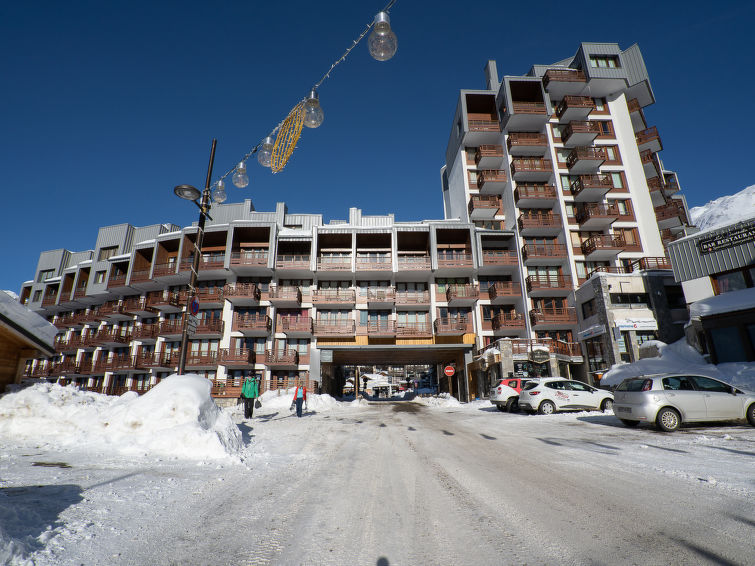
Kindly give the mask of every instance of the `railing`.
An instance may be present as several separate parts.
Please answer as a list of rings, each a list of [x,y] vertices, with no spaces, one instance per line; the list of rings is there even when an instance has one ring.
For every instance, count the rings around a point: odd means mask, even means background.
[[[224,327],[224,320],[217,318],[200,318],[197,323],[196,328],[196,334],[222,334]]]
[[[167,356],[163,353],[159,351],[152,352],[138,352],[135,358],[135,367],[140,369],[171,367],[169,356]]]
[[[545,104],[541,102],[519,102],[515,101],[512,103],[513,113],[530,114],[546,114],[546,109]]]
[[[597,250],[604,249],[620,249],[626,246],[624,238],[616,235],[597,235],[590,238],[581,244],[581,250],[584,255],[588,255]]]
[[[627,106],[630,113],[635,112],[637,112],[641,110],[641,106],[636,98],[634,98],[627,101]]]
[[[272,325],[271,319],[268,315],[245,313],[247,314],[235,313],[233,314],[232,330],[237,331],[259,331],[270,332]]]
[[[171,320],[166,320],[159,322],[158,335],[174,335],[182,333],[182,319],[173,319]]]
[[[251,251],[231,251],[231,265],[257,266],[264,267],[268,266],[268,250],[257,250]]]
[[[546,214],[521,214],[518,220],[520,230],[551,227],[558,228],[562,227],[561,220],[561,216],[557,214],[548,213]]]
[[[516,355],[529,355],[531,351],[537,349],[542,350],[546,350],[551,353],[556,353],[571,356],[582,356],[581,347],[579,343],[574,343],[558,340],[554,340],[550,338],[540,338],[536,339],[524,339],[512,340],[512,353]]]
[[[351,256],[346,257],[317,257],[317,269],[324,271],[346,271],[351,270],[351,265],[352,261]]]
[[[312,333],[312,320],[310,317],[300,316],[281,316],[280,321],[279,330],[285,333],[296,332]]]
[[[521,285],[517,282],[510,282],[497,281],[488,287],[488,296],[491,301],[499,297],[517,297],[521,296]]]
[[[572,168],[580,161],[605,161],[607,157],[604,149],[599,147],[575,147],[569,154],[566,161],[567,168]]]
[[[646,180],[647,185],[650,192],[657,191],[662,191],[664,188],[663,182],[661,181],[659,177],[656,176]]]
[[[283,254],[285,255],[278,255],[276,259],[276,269],[310,269],[311,256],[309,254],[293,255]]]
[[[97,361],[94,366],[94,373],[102,373],[106,371],[127,370],[136,368],[136,358],[129,355],[117,355],[109,358]]]
[[[434,322],[435,333],[440,335],[444,334],[453,335],[463,334],[469,332],[470,328],[469,320],[467,317],[451,318],[447,317],[445,318],[437,318]]]
[[[586,77],[583,71],[578,69],[548,69],[543,76],[543,84],[546,88],[551,81],[556,82],[586,82]]]
[[[324,336],[329,335],[334,336],[355,335],[355,320],[326,321],[322,320],[315,320],[313,323],[313,334]]]
[[[499,124],[497,120],[473,119],[468,119],[467,122],[469,131],[486,132],[500,132],[500,128]]]
[[[368,287],[367,292],[367,302],[392,303],[396,301],[396,290],[392,287]]]
[[[151,308],[160,309],[160,307],[165,307],[169,306],[174,307],[180,307],[187,299],[187,292],[185,291],[178,292],[164,291],[155,291],[147,293],[147,300],[146,307]]]
[[[615,204],[611,205],[607,205],[602,203],[592,203],[578,208],[576,212],[576,219],[579,224],[582,224],[591,219],[598,218],[612,218],[616,219],[621,214],[618,208]]]
[[[479,286],[472,284],[450,284],[446,290],[446,297],[447,301],[460,300],[460,299],[477,300],[479,297]]]
[[[398,338],[415,337],[428,337],[432,336],[432,328],[429,321],[422,322],[396,322],[396,334]]]
[[[132,336],[130,332],[124,332],[120,329],[111,328],[113,329],[104,329],[97,331],[94,341],[100,344],[106,343],[127,344],[132,340]]]
[[[392,270],[392,260],[391,256],[372,257],[368,255],[363,255],[357,252],[356,265],[356,270]]]
[[[501,206],[501,198],[496,195],[471,195],[468,205],[468,213],[470,214],[477,209],[488,209],[499,210]]]
[[[365,326],[368,335],[391,336],[396,334],[396,322],[392,320],[386,320],[382,321],[368,321]]]
[[[477,184],[478,188],[481,190],[486,182],[494,182],[503,183],[507,182],[507,175],[505,170],[482,170],[478,171]]]
[[[294,301],[301,304],[302,298],[301,287],[285,286],[270,286],[269,288],[268,297],[271,302],[278,300],[281,301]]]
[[[109,301],[100,306],[98,311],[100,316],[104,317],[116,315],[122,315],[126,313],[124,313],[123,304],[116,301]]]
[[[564,96],[556,108],[556,114],[560,119],[566,110],[575,108],[586,109],[595,109],[595,103],[591,97],[579,96]]]
[[[665,257],[647,257],[641,258],[632,264],[637,266],[637,268],[641,270],[652,269],[672,269],[672,265],[669,259]]]
[[[419,290],[415,291],[396,291],[396,305],[421,305],[430,304],[430,294],[428,290]]]
[[[522,248],[522,252],[523,260],[538,258],[563,258],[567,256],[567,247],[563,244],[525,244]]]
[[[354,289],[312,289],[312,304],[331,304],[335,303],[348,304],[353,304],[356,300],[356,295]]]
[[[561,138],[566,143],[571,135],[576,133],[600,135],[602,132],[599,122],[595,121],[572,121],[563,129]]]
[[[473,257],[471,253],[461,252],[451,252],[438,250],[438,267],[471,267],[473,264]]]
[[[230,298],[246,298],[255,301],[259,301],[261,296],[261,292],[258,286],[253,283],[237,283],[233,284],[226,284],[223,290],[223,296]]]
[[[517,184],[514,194],[515,201],[527,199],[555,200],[557,196],[556,188],[552,185],[542,184],[543,185],[533,184]]]
[[[122,312],[128,314],[132,314],[138,312],[147,310],[147,300],[145,297],[137,296],[129,297],[123,300]]]
[[[202,303],[215,303],[224,301],[224,296],[223,287],[201,287],[196,289],[196,298]]]
[[[237,348],[233,349],[223,349],[219,350],[219,365],[254,365],[256,362],[256,352],[253,350],[245,348]]]
[[[83,286],[77,287],[74,289],[73,300],[85,297],[87,292],[87,286],[88,282],[85,282]]]
[[[127,274],[125,273],[114,273],[109,276],[107,284],[107,288],[125,286],[126,282]]]
[[[590,189],[606,190],[607,191],[613,188],[613,181],[610,175],[580,175],[570,186],[571,193],[575,197],[580,194],[583,190]]]
[[[155,264],[153,271],[153,278],[167,276],[175,275],[177,267],[177,262],[172,262]]]
[[[683,205],[672,202],[655,208],[655,216],[658,221],[666,220],[675,217],[686,218],[685,210]]]
[[[217,352],[207,352],[203,353],[187,352],[186,361],[185,365],[188,367],[195,366],[217,366]],[[176,366],[177,362],[178,354],[176,354]],[[173,355],[169,361],[173,362]]]
[[[41,304],[43,306],[51,306],[55,304],[57,300],[57,289],[54,294],[46,294],[43,298]]]
[[[397,260],[397,265],[399,270],[429,270],[431,267],[431,260],[429,255],[398,255]]]
[[[319,386],[318,381],[310,380],[307,371],[307,378],[302,378],[298,377],[290,378],[277,377],[273,375],[269,381],[262,381],[260,385],[260,393],[268,390],[273,391],[277,390],[293,394],[293,391],[288,391],[297,386],[303,386],[307,388],[308,392],[315,393],[319,392]]]
[[[272,366],[295,366],[299,364],[299,352],[295,350],[286,350],[282,351],[274,350],[268,350],[265,354],[265,365]]]
[[[516,251],[512,250],[486,250],[482,249],[482,261],[483,265],[506,265],[511,266],[518,265],[518,259]]]
[[[239,377],[228,377],[224,380],[212,380],[211,396],[215,398],[236,398],[240,397],[244,379]]]
[[[225,259],[225,254],[218,254],[216,255],[204,256],[200,257],[199,264],[199,270],[215,270],[224,269]],[[193,259],[190,255],[189,257],[183,258],[180,263],[180,271],[190,271],[193,267]]]
[[[640,145],[656,140],[659,140],[659,136],[656,125],[652,127],[647,129],[636,133],[635,136],[637,144]]]
[[[149,268],[145,270],[132,270],[130,281],[132,282],[143,282],[151,280],[150,273],[151,270]]]
[[[517,146],[547,146],[548,142],[546,134],[525,132],[511,132],[508,137],[507,146],[509,150]]]
[[[152,324],[141,324],[135,327],[133,331],[132,338],[136,340],[152,339],[157,337],[159,329],[159,325],[156,323]]]
[[[565,324],[577,322],[576,310],[572,307],[547,307],[543,308],[530,310],[531,321],[533,325],[542,324]]]
[[[526,278],[526,284],[528,292],[535,290],[562,290],[566,289],[571,290],[573,286],[571,278],[566,277],[562,275],[531,275]]]
[[[475,163],[478,164],[482,159],[487,157],[492,158],[503,158],[503,145],[483,144],[478,147],[475,153]]]
[[[552,162],[550,159],[538,158],[526,158],[516,157],[512,159],[511,167],[512,175],[516,175],[517,172],[552,172]]]
[[[494,331],[506,328],[525,328],[525,318],[521,313],[513,312],[500,312],[493,317],[491,321],[492,323],[492,327]]]

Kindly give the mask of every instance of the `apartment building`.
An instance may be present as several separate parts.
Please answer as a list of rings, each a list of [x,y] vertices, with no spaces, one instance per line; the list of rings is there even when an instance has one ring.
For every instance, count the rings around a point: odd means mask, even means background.
[[[497,308],[495,316],[522,317],[529,323],[519,329],[517,338],[575,343],[578,323],[574,291],[596,272],[630,273],[644,260],[669,269],[664,246],[688,232],[688,210],[675,173],[665,168],[658,154],[663,148],[657,128],[647,126],[644,109],[656,101],[638,45],[622,51],[616,43],[582,43],[574,56],[550,65],[534,65],[526,75],[498,77],[496,61],[487,62],[485,89],[460,91],[441,176],[446,217],[464,220],[491,231],[511,231],[521,260],[520,278],[512,274],[511,283],[522,287],[522,301]],[[496,337],[482,333],[483,346],[494,343]]]

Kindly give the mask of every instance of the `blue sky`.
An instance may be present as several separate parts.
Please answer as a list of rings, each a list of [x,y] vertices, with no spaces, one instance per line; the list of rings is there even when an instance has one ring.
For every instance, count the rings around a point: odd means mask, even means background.
[[[196,220],[196,207],[175,197],[171,188],[182,183],[203,186],[212,137],[218,138],[215,177],[228,170],[287,114],[388,1],[260,2],[134,2],[5,2],[0,5],[0,106],[0,148],[5,215],[0,230],[0,289],[19,290],[23,281],[32,279],[40,251],[64,247],[75,252],[93,247],[98,226],[127,222],[139,226],[169,221],[184,226]],[[326,120],[319,129],[305,131],[287,168],[276,176],[252,162],[248,188],[227,187],[229,203],[251,198],[257,210],[269,211],[281,200],[295,213],[322,213],[326,219],[347,219],[348,207],[361,207],[365,214],[395,213],[397,220],[442,218],[439,176],[459,88],[483,88],[485,61],[495,58],[500,74],[523,75],[533,63],[551,63],[573,55],[581,41],[617,42],[623,49],[638,42],[645,59],[657,102],[645,111],[649,124],[660,128],[665,166],[677,171],[690,207],[754,184],[751,97],[755,87],[751,25],[755,18],[755,2],[643,2],[599,3],[478,1],[474,3],[397,0],[390,17],[400,45],[396,57],[381,63],[369,58],[365,40],[319,89]]]

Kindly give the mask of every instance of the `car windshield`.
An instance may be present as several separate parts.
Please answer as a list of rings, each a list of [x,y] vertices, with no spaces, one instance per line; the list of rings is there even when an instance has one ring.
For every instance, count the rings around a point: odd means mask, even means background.
[[[635,392],[642,391],[646,379],[642,378],[633,378],[631,379],[625,379],[617,388],[618,391],[624,391]]]

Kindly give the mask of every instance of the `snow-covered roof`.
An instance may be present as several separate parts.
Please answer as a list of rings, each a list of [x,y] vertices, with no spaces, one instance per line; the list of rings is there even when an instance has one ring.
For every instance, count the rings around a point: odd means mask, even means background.
[[[755,287],[741,290],[730,292],[704,299],[691,304],[690,309],[690,318],[698,318],[718,314],[743,310],[755,309]]]
[[[130,259],[131,255],[130,253],[126,254],[123,254],[109,257],[108,260],[110,262],[122,261]]]
[[[0,321],[16,333],[21,335],[43,352],[48,355],[54,354],[54,340],[58,329],[42,317],[21,304],[10,295],[5,292],[0,292]]]

